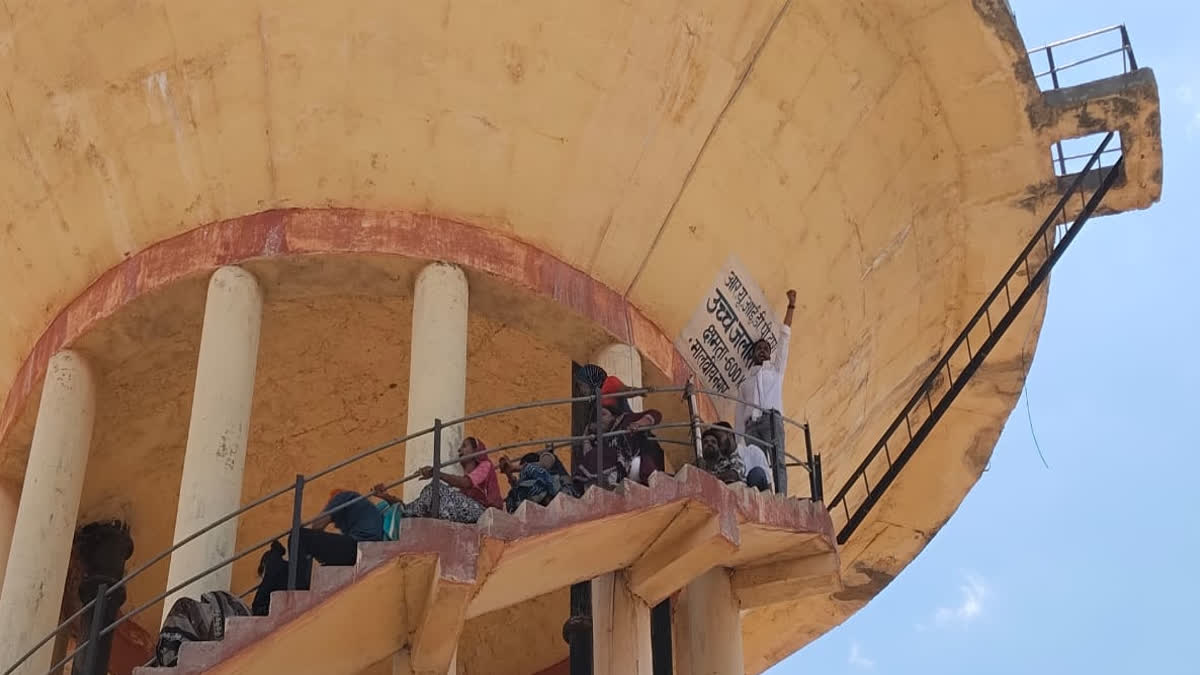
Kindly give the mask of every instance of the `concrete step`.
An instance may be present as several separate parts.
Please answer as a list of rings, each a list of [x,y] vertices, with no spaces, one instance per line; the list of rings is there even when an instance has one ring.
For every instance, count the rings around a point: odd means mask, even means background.
[[[465,619],[516,604],[579,581],[626,568],[632,591],[651,606],[717,565],[735,569],[740,597],[753,604],[783,600],[837,586],[836,557],[831,520],[822,505],[754,490],[742,485],[727,486],[696,467],[685,467],[676,476],[655,473],[646,486],[627,481],[612,491],[590,489],[581,499],[561,495],[545,507],[525,502],[512,514],[489,508],[473,526],[421,518],[402,521],[399,541],[362,543],[356,566],[315,568],[311,591],[273,592],[268,617],[240,617],[227,620],[225,640],[183,646],[178,667],[171,669],[137,669],[143,674],[299,672],[355,673],[406,647],[415,672],[446,671]]]

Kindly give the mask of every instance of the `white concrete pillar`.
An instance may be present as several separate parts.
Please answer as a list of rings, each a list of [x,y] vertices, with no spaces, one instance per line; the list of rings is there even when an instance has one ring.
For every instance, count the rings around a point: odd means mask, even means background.
[[[86,361],[79,353],[61,350],[49,360],[17,513],[0,602],[0,666],[7,667],[58,624],[92,433],[96,407],[94,378]],[[17,670],[17,674],[40,675],[49,670],[54,643],[52,639]]]
[[[598,675],[605,673],[634,673],[642,671],[622,670],[631,663],[641,666],[643,660],[628,651],[636,646],[629,642],[636,628],[627,622],[620,626],[615,623],[620,620],[636,621],[627,603],[620,602],[620,617],[612,611],[614,595],[623,599],[627,592],[624,581],[617,573],[609,573],[593,579],[591,583],[592,605],[594,672]],[[640,355],[636,348],[625,344],[613,343],[597,351],[591,359],[591,363],[601,367],[611,376],[618,377],[627,387],[636,388],[642,386],[642,368]],[[621,647],[627,654],[611,657],[614,639],[623,640]],[[646,654],[649,655],[649,615],[647,610],[644,617]],[[635,411],[642,411],[642,398],[629,398],[629,405]],[[650,662],[645,661],[645,672],[649,674]],[[630,658],[635,660],[626,664],[621,658]],[[633,598],[634,602],[645,607],[637,599]],[[602,643],[608,645],[607,649],[601,649]]]
[[[0,483],[0,588],[4,587],[3,582],[16,521],[19,499],[19,489],[15,486],[5,483]]]
[[[594,355],[591,362],[603,368],[609,375],[618,377],[626,386],[633,388],[640,388],[643,383],[641,357],[636,348],[627,344],[614,343],[603,348]],[[643,407],[642,398],[629,398],[629,404],[634,411],[641,411]]]
[[[697,675],[726,675],[744,672],[743,646],[739,607],[732,591],[729,571],[724,568],[715,568],[691,582],[678,596],[673,608],[673,647],[676,672],[685,672]]]
[[[240,507],[244,465],[249,430],[262,312],[262,292],[254,276],[239,267],[221,267],[211,277],[208,289],[173,541],[179,541]],[[236,517],[180,548],[171,555],[167,584],[169,589],[230,557],[235,552],[237,527]],[[215,590],[230,591],[232,567],[227,566],[170,595],[163,604],[164,619],[177,598],[186,596],[197,598],[204,592]]]
[[[594,579],[592,586],[593,642],[594,675],[653,675],[651,632],[650,608],[630,592],[625,576],[620,573],[610,573]]]
[[[414,291],[408,401],[408,433],[414,433],[432,426],[435,417],[444,421],[461,417],[465,414],[468,320],[468,284],[464,272],[456,266],[443,263],[431,263],[418,274]],[[405,475],[433,463],[433,437],[429,435],[407,442],[405,450]],[[444,460],[455,457],[463,436],[461,424],[443,431],[441,446]],[[404,499],[411,500],[418,496],[427,481],[410,481],[404,485]],[[450,473],[459,472],[459,466],[455,465],[446,469]]]

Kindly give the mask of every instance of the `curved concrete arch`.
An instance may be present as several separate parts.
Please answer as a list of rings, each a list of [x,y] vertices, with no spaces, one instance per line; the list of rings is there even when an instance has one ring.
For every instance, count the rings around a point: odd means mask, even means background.
[[[381,254],[450,262],[493,276],[517,288],[533,292],[600,326],[613,340],[632,345],[670,380],[680,382],[687,378],[688,368],[668,336],[616,291],[532,245],[455,220],[407,212],[382,213],[347,209],[292,209],[265,212],[205,225],[135,253],[104,273],[58,313],[23,362],[0,411],[0,439],[5,437],[43,376],[49,359],[55,352],[70,345],[99,321],[116,314],[122,307],[140,297],[191,276],[209,273],[222,266],[285,256],[345,254]]]

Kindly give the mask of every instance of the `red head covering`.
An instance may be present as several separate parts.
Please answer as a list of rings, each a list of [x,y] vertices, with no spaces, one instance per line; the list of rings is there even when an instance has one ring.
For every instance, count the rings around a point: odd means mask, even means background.
[[[619,392],[625,388],[624,384],[618,377],[609,375],[604,381],[601,387],[601,394],[611,394]],[[601,399],[601,406],[608,408],[612,408],[618,406],[619,399],[611,397]]]

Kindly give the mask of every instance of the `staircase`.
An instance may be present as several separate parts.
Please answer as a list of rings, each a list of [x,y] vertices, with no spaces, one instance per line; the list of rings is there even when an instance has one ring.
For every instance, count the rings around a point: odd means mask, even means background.
[[[1111,189],[1124,174],[1124,155],[1107,168],[1101,163],[1115,134],[1108,132],[1083,169],[1071,177],[1056,205],[1004,275],[870,451],[829,503],[830,510],[842,523],[836,540],[843,545],[862,523],[933,429],[1020,313],[1047,279],[1051,270]],[[1080,206],[1072,219],[1071,210],[1076,197]]]
[[[545,508],[526,501],[513,515],[489,508],[477,524],[467,525],[428,519],[404,520],[398,542],[363,543],[355,566],[314,568],[311,590],[273,593],[268,617],[229,618],[223,641],[184,643],[176,668],[139,668],[135,673],[153,675],[313,672],[355,674],[395,653],[405,655],[412,673],[445,673],[452,660],[464,621],[612,571],[624,570],[631,591],[651,607],[715,566],[731,568],[733,589],[744,609],[840,589],[840,576],[832,522],[823,505],[724,483],[689,465],[674,476],[656,472],[647,486],[625,481],[617,491],[590,490],[580,500],[561,495]]]

